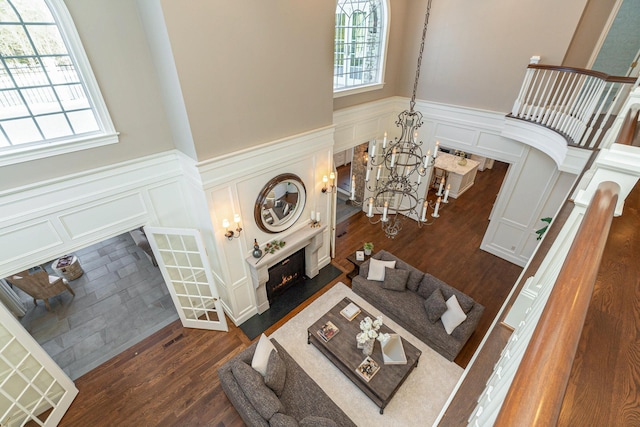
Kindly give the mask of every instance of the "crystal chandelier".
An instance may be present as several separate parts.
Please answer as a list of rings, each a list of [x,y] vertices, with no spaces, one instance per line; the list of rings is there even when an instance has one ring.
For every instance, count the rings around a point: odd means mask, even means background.
[[[396,126],[400,127],[400,135],[388,143],[386,132],[381,145],[376,140],[372,143],[367,159],[365,185],[369,197],[363,200],[363,206],[371,223],[375,224],[380,223],[387,237],[394,238],[400,231],[406,216],[416,220],[419,227],[432,224],[439,215],[442,203],[448,203],[449,190],[444,188],[444,177],[440,180],[438,191],[432,200],[427,199],[434,162],[438,154],[439,146],[437,142],[433,154],[429,151],[423,155],[422,141],[418,141],[418,130],[423,123],[423,117],[420,111],[414,111],[416,94],[432,0],[428,0],[412,96],[409,109],[402,112],[398,115]]]

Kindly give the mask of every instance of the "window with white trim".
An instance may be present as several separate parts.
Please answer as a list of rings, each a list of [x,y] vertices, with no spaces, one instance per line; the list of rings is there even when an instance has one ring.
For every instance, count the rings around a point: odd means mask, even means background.
[[[334,56],[334,92],[336,93],[353,89],[382,85],[383,78],[387,25],[386,0],[338,0],[336,11]]]
[[[117,136],[80,41],[71,17],[62,0],[0,0],[0,165],[16,163],[116,142]]]

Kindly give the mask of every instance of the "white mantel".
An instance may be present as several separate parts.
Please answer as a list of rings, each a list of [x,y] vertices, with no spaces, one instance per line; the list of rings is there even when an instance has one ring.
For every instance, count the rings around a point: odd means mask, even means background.
[[[258,313],[261,314],[269,308],[269,302],[267,298],[266,288],[266,284],[269,279],[269,268],[275,265],[304,247],[305,253],[305,273],[307,277],[311,278],[316,276],[319,272],[319,263],[318,250],[323,246],[323,233],[327,227],[326,225],[314,228],[309,225],[287,236],[285,246],[276,251],[272,254],[265,254],[262,258],[258,259],[251,256],[245,259],[249,267],[253,284],[256,294],[256,301]]]

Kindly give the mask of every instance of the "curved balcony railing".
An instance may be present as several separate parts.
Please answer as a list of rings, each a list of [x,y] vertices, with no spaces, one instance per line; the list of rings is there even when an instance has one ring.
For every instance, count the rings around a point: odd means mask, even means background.
[[[517,99],[514,104],[512,111],[508,116],[542,125],[564,136],[569,145],[590,149],[597,149],[611,123],[620,110],[635,81],[636,78],[612,76],[596,71],[577,68],[536,64],[530,64]]]

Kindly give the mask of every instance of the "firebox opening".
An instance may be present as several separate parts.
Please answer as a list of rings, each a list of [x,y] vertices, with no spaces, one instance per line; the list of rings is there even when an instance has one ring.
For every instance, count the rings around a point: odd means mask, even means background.
[[[305,279],[305,254],[303,248],[284,260],[269,268],[269,279],[266,284],[267,297],[270,304],[278,297],[293,286],[304,283]]]

